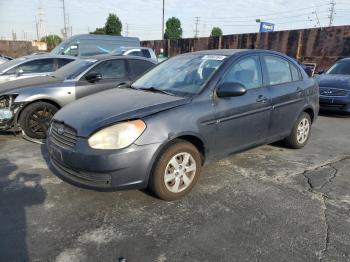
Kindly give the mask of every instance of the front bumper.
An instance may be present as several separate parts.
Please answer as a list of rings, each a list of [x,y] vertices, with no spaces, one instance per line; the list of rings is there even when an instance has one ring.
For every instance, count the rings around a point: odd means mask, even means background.
[[[344,113],[350,113],[350,97],[344,97],[320,96],[320,110],[335,112]]]
[[[96,150],[89,147],[86,139],[78,138],[74,149],[68,149],[57,146],[50,138],[50,135],[47,140],[47,147],[50,157],[52,167],[58,176],[67,181],[76,185],[82,186],[94,189],[141,189],[147,187],[148,179],[157,151],[160,147],[160,144],[154,144],[139,146],[134,144],[125,149],[115,150]]]

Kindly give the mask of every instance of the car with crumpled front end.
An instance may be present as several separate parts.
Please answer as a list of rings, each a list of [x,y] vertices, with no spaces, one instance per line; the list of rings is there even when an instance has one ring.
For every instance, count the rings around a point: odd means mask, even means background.
[[[91,94],[123,85],[128,83],[136,78],[155,65],[155,61],[139,57],[129,56],[109,56],[104,55],[83,59],[79,59],[59,69],[51,75],[18,80],[0,84],[0,130],[21,130],[25,138],[32,139],[45,139],[48,127],[53,116],[59,109],[76,100]]]

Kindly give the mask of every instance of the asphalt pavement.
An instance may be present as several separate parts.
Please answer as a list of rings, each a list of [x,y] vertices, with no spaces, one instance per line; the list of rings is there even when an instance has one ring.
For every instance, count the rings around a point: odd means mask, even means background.
[[[192,193],[183,199],[173,202],[166,202],[156,199],[145,191],[99,192],[78,188],[63,182],[52,174],[47,167],[47,155],[44,147],[24,140],[9,133],[0,135],[0,261],[117,261],[124,257],[128,261],[316,261],[350,261],[350,118],[324,116],[319,118],[313,127],[311,141],[304,149],[298,150],[287,149],[278,144],[265,146],[232,156],[206,166],[202,175]]]

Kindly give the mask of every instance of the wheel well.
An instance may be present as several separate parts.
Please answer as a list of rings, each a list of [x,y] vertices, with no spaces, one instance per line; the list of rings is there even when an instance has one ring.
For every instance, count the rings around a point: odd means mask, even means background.
[[[314,111],[310,108],[308,108],[304,110],[305,113],[306,111],[307,115],[308,113],[311,119],[312,124],[314,121],[314,116],[315,118]]]
[[[201,155],[202,161],[203,164],[205,160],[205,148],[204,144],[202,140],[196,136],[190,135],[185,135],[183,136],[178,137],[175,139],[181,139],[189,142],[195,146],[197,148]]]
[[[55,106],[59,109],[61,108],[61,106],[55,102],[51,100],[47,99],[41,99],[33,101],[32,101],[24,105],[19,112],[18,116],[17,117],[16,122],[18,123],[19,120],[24,109],[30,105],[34,103],[41,102],[45,102],[51,104]]]

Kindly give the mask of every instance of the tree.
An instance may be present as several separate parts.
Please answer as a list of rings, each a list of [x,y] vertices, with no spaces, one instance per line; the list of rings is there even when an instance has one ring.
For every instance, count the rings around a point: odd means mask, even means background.
[[[46,42],[48,50],[51,50],[55,47],[60,43],[62,42],[62,38],[60,36],[56,35],[48,35],[46,36],[41,38],[40,41],[45,42]]]
[[[218,37],[223,35],[223,33],[221,29],[222,28],[217,27],[213,27],[212,31],[211,32],[211,36],[214,37]]]
[[[166,28],[164,36],[166,39],[170,39],[175,40],[180,39],[182,36],[183,31],[181,27],[181,23],[179,19],[175,17],[171,17],[173,18],[169,18],[166,23]]]
[[[92,34],[100,34],[115,35],[120,36],[122,31],[122,23],[116,14],[109,14],[104,27],[100,28],[95,28],[97,29],[93,32],[90,33]]]
[[[100,28],[95,28],[97,29],[93,32],[90,33],[92,34],[106,34],[105,29],[104,27]]]

